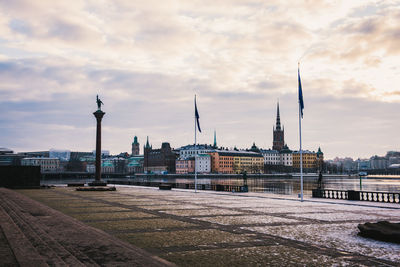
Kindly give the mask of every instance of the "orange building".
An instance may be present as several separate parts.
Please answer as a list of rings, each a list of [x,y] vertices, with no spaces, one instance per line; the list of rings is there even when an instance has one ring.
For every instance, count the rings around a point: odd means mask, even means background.
[[[232,153],[220,151],[215,151],[217,152],[212,152],[208,153],[211,157],[211,172],[214,173],[233,174],[234,172],[233,168],[234,162],[234,157]]]
[[[259,153],[248,151],[217,151],[208,153],[211,157],[211,173],[234,174],[234,173],[239,174],[244,172],[251,173],[261,173],[263,169],[264,164],[264,160],[263,156]]]

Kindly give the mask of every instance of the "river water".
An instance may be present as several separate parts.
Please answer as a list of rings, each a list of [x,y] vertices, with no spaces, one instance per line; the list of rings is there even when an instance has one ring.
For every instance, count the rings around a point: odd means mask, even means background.
[[[371,176],[365,177],[360,180],[358,177],[340,176],[324,176],[323,181],[323,188],[326,189],[367,191],[374,192],[400,192],[400,176]],[[291,178],[283,178],[278,176],[276,177],[255,177],[247,178],[247,184],[250,192],[265,192],[290,195],[300,193],[300,176],[294,176]],[[157,182],[170,183],[193,184],[194,178],[175,178],[171,179],[166,176],[161,176],[157,178],[147,178],[143,176],[134,178],[116,178],[107,179],[108,181],[117,180],[123,180],[139,182]],[[199,177],[197,180],[199,185],[206,184],[210,185],[214,184],[235,185],[241,186],[245,183],[241,177],[233,178],[203,178]],[[311,195],[311,190],[317,187],[318,176],[306,175],[303,179],[303,187],[305,195]],[[91,182],[93,179],[73,179],[63,180],[51,180],[41,181],[41,184],[52,185],[57,185],[78,182],[84,183]]]

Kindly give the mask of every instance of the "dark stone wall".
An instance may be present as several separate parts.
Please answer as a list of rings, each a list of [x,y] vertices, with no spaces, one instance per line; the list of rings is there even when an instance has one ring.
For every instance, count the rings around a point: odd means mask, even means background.
[[[0,187],[16,188],[25,187],[39,187],[40,183],[41,173],[40,166],[0,166]]]

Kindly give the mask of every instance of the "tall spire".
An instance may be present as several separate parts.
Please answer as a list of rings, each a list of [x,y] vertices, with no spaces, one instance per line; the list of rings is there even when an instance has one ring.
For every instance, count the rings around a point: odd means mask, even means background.
[[[216,130],[214,130],[214,140],[213,147],[216,148],[217,147],[216,134]]]
[[[150,148],[149,139],[147,135],[147,139],[146,143],[145,148]]]
[[[279,102],[278,100],[277,107],[277,111],[276,126],[276,130],[281,130],[280,115],[279,106]]]
[[[280,118],[279,99],[278,101],[277,104],[277,113],[275,129],[273,131],[273,150],[276,150],[281,151],[283,148],[285,144],[284,141],[284,130],[282,130]]]

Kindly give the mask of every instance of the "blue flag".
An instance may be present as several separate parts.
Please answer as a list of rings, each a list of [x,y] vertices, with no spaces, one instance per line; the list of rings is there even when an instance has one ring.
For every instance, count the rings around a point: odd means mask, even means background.
[[[196,94],[195,97],[195,114],[196,122],[199,132],[201,132],[201,130],[199,122],[199,114],[197,109],[196,98]]]
[[[303,113],[304,105],[302,89],[300,76],[299,69],[298,67],[298,93],[299,101],[301,116],[303,119]]]

